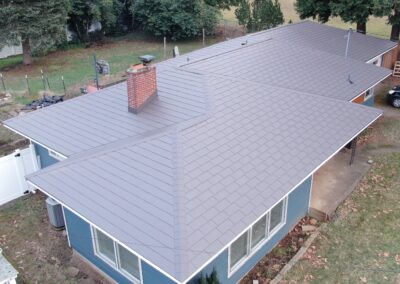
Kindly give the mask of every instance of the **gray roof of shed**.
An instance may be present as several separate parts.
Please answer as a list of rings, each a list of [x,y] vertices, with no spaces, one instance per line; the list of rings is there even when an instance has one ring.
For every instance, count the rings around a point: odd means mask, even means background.
[[[218,76],[208,77],[209,111],[201,120],[197,119],[186,124],[167,128],[155,135],[138,140],[129,139],[115,143],[112,147],[74,159],[70,159],[29,176],[30,181],[107,232],[178,280],[183,281],[230,242],[235,237],[339,149],[380,115],[381,111],[373,108],[269,86]]]

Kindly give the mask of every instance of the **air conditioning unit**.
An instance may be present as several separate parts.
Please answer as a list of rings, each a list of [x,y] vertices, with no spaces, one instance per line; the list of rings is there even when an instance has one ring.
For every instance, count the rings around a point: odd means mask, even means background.
[[[64,218],[62,210],[62,205],[50,197],[49,196],[46,200],[47,209],[50,223],[55,229],[60,230],[64,228],[65,226]]]

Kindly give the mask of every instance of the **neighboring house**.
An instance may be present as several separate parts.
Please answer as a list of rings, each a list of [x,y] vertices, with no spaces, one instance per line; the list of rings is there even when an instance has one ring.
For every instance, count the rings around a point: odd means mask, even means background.
[[[391,74],[390,70],[365,63],[397,47],[392,42],[358,34],[354,35],[349,59],[344,59],[345,31],[309,22],[303,22],[223,42],[158,64],[135,67],[128,71],[128,81],[111,87],[5,121],[5,126],[26,137],[34,144],[42,169],[26,178],[34,186],[62,204],[70,247],[117,283],[196,283],[200,275],[216,270],[222,283],[236,283],[309,212],[314,173],[348,143],[354,139],[383,113],[379,110],[352,102]]]
[[[16,284],[16,279],[18,275],[18,273],[16,269],[12,266],[2,254],[2,250],[0,247],[0,284]]]
[[[7,45],[2,48],[0,48],[0,59],[22,54],[22,46],[21,44],[19,45],[11,46]]]

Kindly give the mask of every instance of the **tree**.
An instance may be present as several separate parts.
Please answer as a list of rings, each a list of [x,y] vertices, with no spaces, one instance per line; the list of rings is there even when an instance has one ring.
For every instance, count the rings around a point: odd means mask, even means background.
[[[374,15],[380,17],[388,16],[388,23],[392,26],[391,31],[390,40],[394,41],[398,41],[399,39],[400,27],[400,1],[398,0],[375,0],[374,11]]]
[[[334,16],[340,16],[343,21],[357,24],[357,32],[365,34],[366,32],[366,24],[370,15],[372,15],[374,10],[374,0],[337,0],[331,2],[331,8]]]
[[[146,31],[156,36],[166,36],[171,38],[174,40],[184,38],[188,38],[196,36],[200,34],[202,28],[205,28],[209,32],[213,30],[219,21],[220,13],[219,9],[217,7],[209,5],[205,2],[201,0],[137,0],[132,9],[135,20]]]
[[[44,53],[49,51],[59,44],[66,40],[65,26],[67,18],[68,4],[66,0],[4,0],[0,2],[0,47],[7,45],[16,45],[22,42],[23,56],[23,64],[32,64],[32,59],[31,54],[32,50],[38,53]]]
[[[320,22],[323,23],[327,22],[332,14],[332,11],[330,6],[331,0],[297,0],[295,3],[295,8],[301,19],[311,18],[316,19]]]
[[[343,21],[357,24],[357,31],[366,34],[366,24],[370,15],[372,15],[374,10],[374,1],[381,1],[379,0],[309,0],[296,0],[295,6],[296,10],[299,14],[301,19],[303,19],[311,17],[323,23],[327,22],[331,16],[340,16]]]
[[[235,10],[235,14],[240,24],[246,26],[248,31],[260,31],[260,30],[272,28],[284,23],[284,18],[278,0],[251,0],[251,4],[249,0],[240,0],[239,7]]]
[[[215,267],[210,275],[207,274],[206,276],[202,275],[201,275],[199,280],[198,281],[197,280],[198,284],[221,284],[221,283],[218,278],[217,271],[216,273]]]

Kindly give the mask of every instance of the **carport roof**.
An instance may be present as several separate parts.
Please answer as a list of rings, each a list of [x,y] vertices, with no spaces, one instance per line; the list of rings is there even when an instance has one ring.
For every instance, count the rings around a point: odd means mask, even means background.
[[[218,75],[209,76],[201,75],[207,77],[209,109],[205,115],[171,127],[167,127],[152,135],[138,139],[126,139],[76,158],[72,158],[29,176],[29,181],[117,239],[175,279],[182,282],[186,280],[276,202],[287,194],[334,154],[381,115],[381,111],[365,106],[265,85],[223,77]]]

